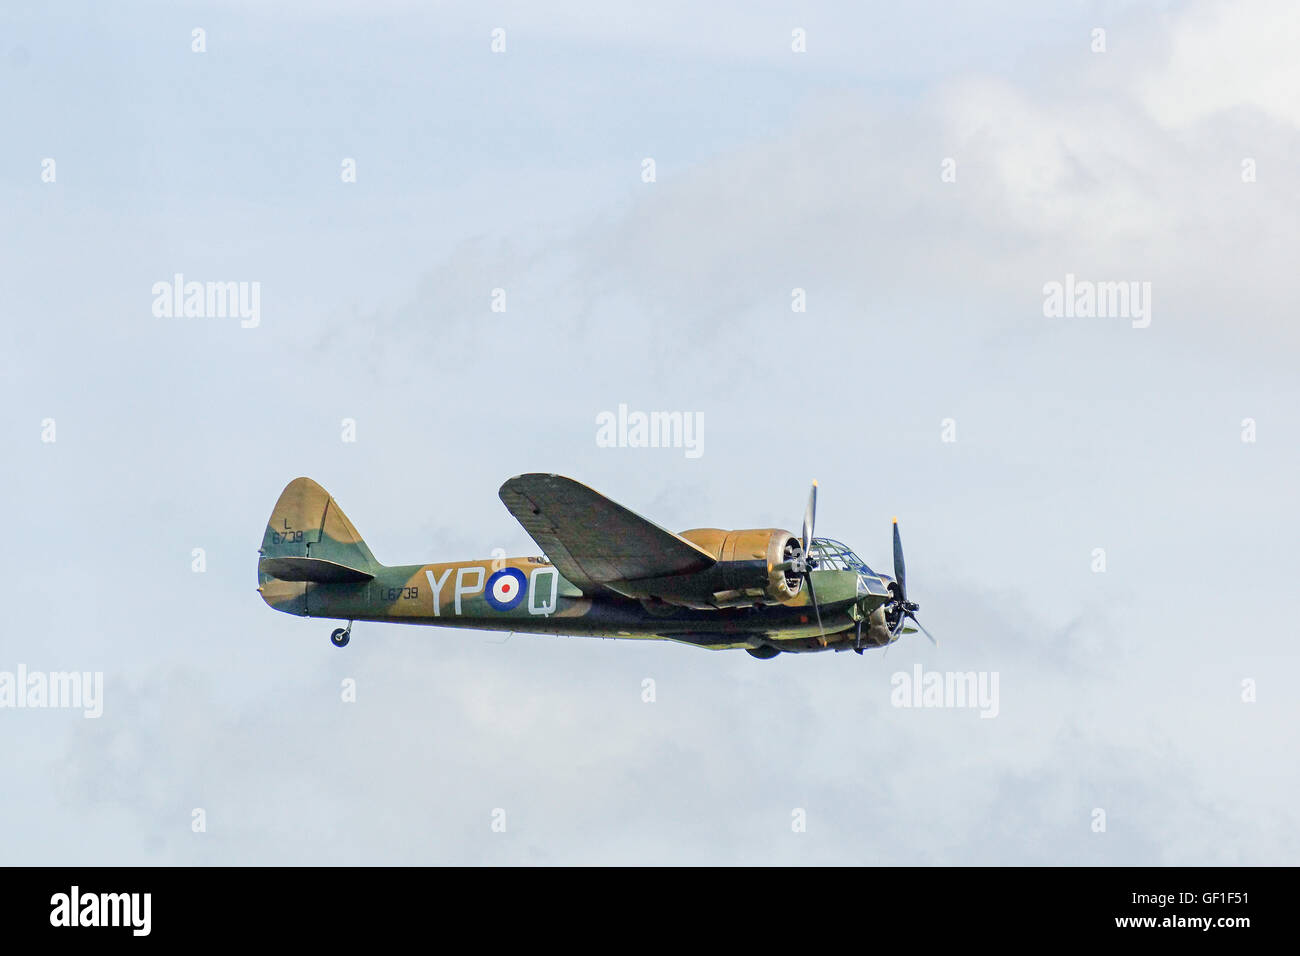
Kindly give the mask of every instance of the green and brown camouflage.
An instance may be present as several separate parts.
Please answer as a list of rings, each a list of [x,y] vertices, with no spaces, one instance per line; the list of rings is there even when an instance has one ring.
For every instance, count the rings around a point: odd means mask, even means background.
[[[348,631],[335,631],[336,644],[345,644],[353,621],[401,623],[519,633],[669,640],[712,649],[742,648],[763,659],[781,652],[861,649],[889,644],[902,632],[901,619],[890,621],[891,579],[862,567],[808,570],[803,578],[791,572],[790,556],[801,553],[798,538],[778,528],[734,532],[699,528],[676,536],[571,479],[551,475],[522,475],[505,483],[500,497],[547,555],[390,566],[379,563],[330,493],[306,476],[286,485],[269,518],[259,554],[259,593],[270,607],[293,615],[348,621]],[[816,596],[815,607],[803,579],[809,579]]]

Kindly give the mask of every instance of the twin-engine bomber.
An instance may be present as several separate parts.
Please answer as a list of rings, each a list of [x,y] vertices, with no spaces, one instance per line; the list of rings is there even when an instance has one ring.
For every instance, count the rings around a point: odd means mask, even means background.
[[[354,621],[388,622],[527,633],[669,640],[712,649],[743,649],[756,658],[769,659],[781,654],[884,647],[918,628],[935,641],[916,618],[917,604],[909,601],[897,518],[893,527],[893,577],[872,571],[850,548],[831,539],[814,537],[817,483],[813,481],[800,537],[782,529],[721,530],[707,527],[674,534],[574,480],[554,474],[525,474],[507,480],[499,490],[500,499],[542,550],[543,556],[392,566],[380,564],[332,497],[318,484],[305,476],[288,483],[275,506],[260,549],[258,592],[269,606],[284,613],[347,621],[330,636],[336,647],[348,645]]]

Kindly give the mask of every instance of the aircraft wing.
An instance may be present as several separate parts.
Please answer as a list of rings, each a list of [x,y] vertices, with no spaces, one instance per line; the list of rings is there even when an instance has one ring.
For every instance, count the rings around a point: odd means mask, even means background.
[[[617,582],[698,572],[717,563],[713,557],[693,543],[645,519],[577,481],[553,474],[525,474],[507,480],[499,490],[501,500],[565,578],[587,593]]]

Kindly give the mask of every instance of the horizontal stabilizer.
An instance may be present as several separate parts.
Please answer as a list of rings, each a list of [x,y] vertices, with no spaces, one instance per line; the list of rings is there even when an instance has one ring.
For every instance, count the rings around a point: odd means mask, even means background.
[[[305,557],[268,557],[261,560],[258,567],[260,573],[269,575],[284,581],[326,583],[361,582],[372,580],[374,575],[365,571],[324,559]]]

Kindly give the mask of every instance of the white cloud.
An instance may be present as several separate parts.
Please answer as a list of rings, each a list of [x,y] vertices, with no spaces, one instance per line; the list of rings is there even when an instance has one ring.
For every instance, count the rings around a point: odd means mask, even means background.
[[[1300,7],[1290,0],[1257,0],[1251,3],[1218,2],[1197,4],[1169,24],[1169,60],[1144,78],[1139,87],[1142,100],[1159,122],[1170,127],[1185,127],[1232,109],[1254,109],[1276,121],[1300,128],[1300,57],[1295,56],[1300,37]]]

